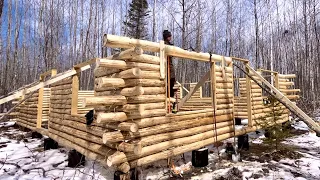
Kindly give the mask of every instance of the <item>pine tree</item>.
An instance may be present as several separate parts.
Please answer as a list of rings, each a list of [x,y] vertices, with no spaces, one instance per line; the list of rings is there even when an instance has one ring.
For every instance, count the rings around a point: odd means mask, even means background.
[[[128,11],[128,18],[127,16],[128,21],[123,24],[127,27],[127,32],[126,32],[128,36],[137,39],[146,39],[148,35],[147,32],[147,24],[146,20],[149,15],[148,6],[147,0],[132,0],[132,1],[130,4],[130,8]]]
[[[281,110],[282,105],[277,99],[272,96],[268,96],[267,100],[265,101],[264,99],[265,105],[265,107],[271,109],[271,111],[264,116],[261,117],[255,120],[256,125],[261,127],[266,130],[267,133],[268,131],[269,137],[264,140],[265,143],[272,145],[274,145],[276,151],[279,150],[280,142],[284,140],[286,138],[290,136],[290,129],[286,128],[283,128],[284,123],[279,123],[279,120],[282,120],[281,115],[285,114],[285,110]],[[270,119],[266,120],[268,119],[266,118],[272,118]]]

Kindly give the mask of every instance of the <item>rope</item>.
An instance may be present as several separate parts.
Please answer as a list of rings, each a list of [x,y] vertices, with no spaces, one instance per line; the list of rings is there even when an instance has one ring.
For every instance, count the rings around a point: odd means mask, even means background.
[[[211,74],[210,78],[211,76],[212,87],[211,85],[212,99],[213,112],[214,126],[214,130],[216,146],[217,152],[219,159],[220,162],[220,157],[219,150],[217,144],[218,140],[217,136],[217,132],[216,117],[216,107],[214,99],[215,99],[215,92],[213,88],[213,77],[212,79],[213,75],[212,68],[215,68],[215,64],[213,64],[212,59],[212,54],[213,53],[209,52],[210,58],[210,68]]]

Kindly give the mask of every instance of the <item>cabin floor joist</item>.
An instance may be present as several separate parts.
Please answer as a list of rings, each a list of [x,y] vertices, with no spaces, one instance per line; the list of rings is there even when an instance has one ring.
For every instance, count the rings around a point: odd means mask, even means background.
[[[264,104],[265,100],[262,89],[248,75],[242,78],[234,79],[233,61],[238,59],[216,55],[211,55],[211,62],[209,53],[200,53],[187,51],[177,47],[166,45],[162,42],[158,43],[111,35],[104,35],[104,45],[108,47],[125,49],[117,54],[103,58],[97,58],[73,67],[70,71],[58,74],[54,71],[42,75],[39,82],[15,92],[0,100],[1,104],[10,100],[18,101],[28,96],[26,100],[16,108],[12,115],[18,124],[50,137],[62,145],[76,150],[91,159],[99,162],[106,167],[114,167],[126,173],[131,169],[187,152],[236,136],[255,131],[263,126],[257,122],[262,120],[267,121],[269,126],[284,122],[289,120],[289,111],[286,106],[279,104],[275,110],[282,113],[277,120],[273,119],[267,115],[274,110]],[[168,98],[168,85],[166,79],[167,65],[167,56],[196,60],[211,64],[211,70],[198,82],[190,84],[189,91],[180,82],[175,85],[177,92],[175,98]],[[285,75],[274,72],[273,85],[286,97],[292,101],[300,97],[296,94],[301,90],[293,88],[293,79],[296,75]],[[89,68],[91,64],[95,64],[94,75],[94,89],[90,91],[79,91],[79,73]],[[240,129],[235,129],[234,118],[248,118],[248,125]],[[202,96],[202,86],[206,83],[210,83],[211,95],[207,97]],[[172,113],[170,107],[171,101],[177,101],[179,109],[178,113]],[[87,126],[87,119],[84,115],[92,110],[93,122]],[[236,80],[239,85],[238,89],[239,93],[235,95],[235,84]],[[53,76],[45,82],[45,76]],[[249,74],[253,73],[251,69],[247,69]],[[248,65],[248,60],[242,62]],[[258,77],[257,82],[263,82]],[[150,55],[156,53],[160,56]],[[183,91],[188,94],[183,96]]]

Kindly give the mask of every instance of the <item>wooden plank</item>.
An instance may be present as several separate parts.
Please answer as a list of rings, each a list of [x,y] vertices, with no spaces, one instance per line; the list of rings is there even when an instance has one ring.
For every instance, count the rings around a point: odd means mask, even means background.
[[[78,101],[79,85],[79,73],[78,73],[72,76],[72,92],[71,109],[71,115],[76,115],[78,114],[77,110],[78,112]]]
[[[235,139],[235,107],[234,103],[232,103],[232,117],[233,123],[234,137]],[[234,93],[235,95],[234,87],[234,83],[233,83],[232,90],[233,96],[234,94],[232,101],[232,102],[236,102],[235,101],[235,97]],[[233,62],[231,62],[229,66],[233,67]],[[234,76],[230,77],[232,78],[232,82],[235,82],[234,81]]]
[[[247,74],[246,77],[246,84],[247,100],[246,98],[247,104],[247,110],[248,122],[248,126],[251,127],[253,126],[252,117],[252,111],[251,90],[252,86],[251,85],[251,80]],[[246,68],[246,71],[249,75],[250,71],[248,68]],[[248,63],[245,63],[245,64],[247,67]]]
[[[166,75],[165,67],[166,63],[165,47],[164,41],[162,39],[160,42],[160,79],[165,79]]]
[[[19,98],[25,94],[35,91],[41,88],[52,84],[56,82],[60,81],[77,73],[79,73],[75,70],[73,69],[59,74],[52,78],[44,82],[40,82],[37,84],[33,86],[26,88],[22,89],[11,95],[4,98],[0,99],[0,104],[2,104],[13,100],[17,98]],[[80,70],[81,72],[90,68],[90,65],[86,65],[88,66],[81,67]]]
[[[181,101],[178,105],[178,111],[188,99],[190,99],[191,96],[203,85],[210,76],[210,71],[208,71],[201,79],[191,91],[190,89],[190,91]]]
[[[279,75],[276,71],[276,73],[274,73],[274,76],[275,88],[279,89]]]
[[[288,93],[293,93],[300,92],[300,89],[283,89],[285,90],[281,90],[281,92]]]
[[[57,69],[52,69],[51,72],[51,77],[53,77],[57,75]]]
[[[40,77],[40,81],[44,80],[45,77],[51,75],[51,77],[55,76],[57,73],[57,69],[52,69],[46,72],[41,74]]]
[[[213,61],[211,65],[211,75],[210,73],[211,79],[210,78],[211,82],[211,89],[212,107],[216,113],[217,109],[217,100],[216,93],[217,95],[216,86],[216,75],[215,62]]]
[[[292,112],[302,119],[308,126],[310,128],[320,134],[320,126],[311,118],[306,114],[298,107],[292,102],[283,94],[276,88],[273,86],[265,79],[259,74],[251,67],[247,64],[246,63],[246,68],[256,75],[261,81],[263,83],[269,88],[272,90],[274,97],[278,100],[284,105]]]
[[[43,102],[44,88],[42,88],[44,87],[40,88],[38,94],[39,94],[38,96],[38,100],[37,115],[37,123],[36,127],[39,128],[43,127],[42,126],[42,114],[43,106]]]
[[[296,75],[294,74],[279,74],[279,78],[284,78],[288,79],[292,78],[296,78]]]

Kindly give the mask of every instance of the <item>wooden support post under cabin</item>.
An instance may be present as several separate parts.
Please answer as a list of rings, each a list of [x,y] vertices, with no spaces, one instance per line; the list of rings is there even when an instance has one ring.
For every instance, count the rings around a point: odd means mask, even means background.
[[[71,115],[77,115],[78,113],[77,114],[78,108],[78,100],[79,84],[79,77],[80,73],[78,73],[72,76],[72,92],[71,109]],[[78,70],[76,67],[75,70]]]
[[[251,127],[253,126],[252,117],[252,108],[251,91],[251,80],[249,76],[247,75],[246,76],[246,84],[247,100],[247,110],[248,122],[248,126]],[[250,71],[247,67],[248,63],[245,63],[246,67],[246,71],[248,75],[249,73],[250,75]]]
[[[210,71],[208,71],[201,79],[191,91],[190,89],[190,91],[181,101],[178,105],[178,110],[182,107],[187,100],[190,99],[191,96],[203,85],[210,76]]]

